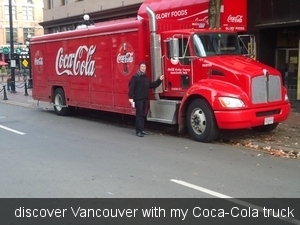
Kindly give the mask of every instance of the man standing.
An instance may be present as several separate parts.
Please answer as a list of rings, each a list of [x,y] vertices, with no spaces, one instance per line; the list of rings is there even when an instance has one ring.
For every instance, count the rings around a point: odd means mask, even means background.
[[[144,126],[145,116],[147,104],[149,88],[155,88],[159,86],[164,78],[164,75],[160,76],[160,78],[153,82],[150,81],[146,75],[146,63],[142,61],[139,65],[139,69],[136,74],[132,77],[129,83],[129,94],[128,92],[129,101],[134,108],[135,105],[136,111],[136,116],[135,120],[136,134],[138,137],[142,137],[147,134],[144,130]]]

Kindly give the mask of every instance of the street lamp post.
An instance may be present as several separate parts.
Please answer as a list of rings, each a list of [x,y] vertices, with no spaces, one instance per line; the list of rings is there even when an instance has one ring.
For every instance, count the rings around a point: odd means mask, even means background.
[[[16,93],[15,86],[15,70],[16,62],[14,58],[13,60],[14,49],[14,45],[13,28],[12,11],[12,2],[13,1],[9,0],[9,19],[10,37],[10,60],[11,78],[11,91],[12,93]]]
[[[94,23],[91,19],[90,21],[90,16],[87,14],[86,13],[83,17],[83,21],[82,21],[77,25],[77,29],[89,27],[93,27],[94,25]]]
[[[31,36],[29,33],[26,41],[26,45],[28,49],[29,63],[29,73],[28,84],[27,88],[30,89],[32,89],[33,88],[32,75],[31,58],[31,53],[30,46],[31,48],[30,43]]]

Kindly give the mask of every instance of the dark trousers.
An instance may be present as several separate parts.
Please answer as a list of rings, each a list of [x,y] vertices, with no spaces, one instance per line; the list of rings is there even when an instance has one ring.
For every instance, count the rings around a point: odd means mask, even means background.
[[[10,91],[11,85],[11,80],[9,79],[7,79],[7,90]]]
[[[144,100],[137,100],[135,101],[136,115],[135,120],[136,132],[142,132],[144,130],[145,114],[147,101],[146,99]]]

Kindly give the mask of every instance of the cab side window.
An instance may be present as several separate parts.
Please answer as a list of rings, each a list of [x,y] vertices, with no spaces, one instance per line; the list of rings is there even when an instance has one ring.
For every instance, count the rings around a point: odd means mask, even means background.
[[[179,38],[179,53],[180,59],[178,60],[182,63],[181,64],[185,65],[189,65],[191,64],[190,57],[190,52],[188,44],[188,38]]]

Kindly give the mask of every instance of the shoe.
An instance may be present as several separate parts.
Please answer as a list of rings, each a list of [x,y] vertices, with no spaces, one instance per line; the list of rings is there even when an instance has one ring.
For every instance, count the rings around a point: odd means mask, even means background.
[[[139,137],[143,137],[145,136],[141,133],[143,132],[139,132],[135,134]]]
[[[149,135],[149,133],[145,131],[140,132],[144,135]]]

